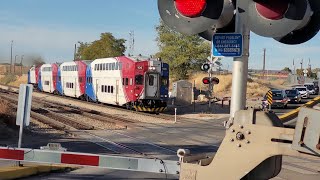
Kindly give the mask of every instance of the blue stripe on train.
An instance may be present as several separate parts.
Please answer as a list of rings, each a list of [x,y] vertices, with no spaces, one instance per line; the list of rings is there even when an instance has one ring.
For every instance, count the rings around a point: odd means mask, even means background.
[[[92,76],[91,66],[89,65],[88,64],[86,71],[86,88],[85,93],[87,96],[88,97],[93,101],[97,101],[95,92],[93,87]],[[92,81],[87,81],[90,79]]]
[[[39,71],[38,83],[38,87],[40,91],[43,91],[43,88],[41,78],[41,71]]]
[[[63,91],[61,79],[61,71],[59,67],[58,69],[57,84],[57,90],[61,96],[62,94],[63,96]]]

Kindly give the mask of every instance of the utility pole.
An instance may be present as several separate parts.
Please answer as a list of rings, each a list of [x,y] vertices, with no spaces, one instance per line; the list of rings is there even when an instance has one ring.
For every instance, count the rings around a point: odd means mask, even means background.
[[[74,62],[76,59],[76,54],[77,48],[77,44],[75,44],[74,49]]]
[[[293,58],[293,73],[291,74],[295,75],[296,74],[295,61]]]
[[[20,55],[15,55],[15,60],[13,65],[14,73],[15,75],[15,67],[17,56],[18,56]]]
[[[12,73],[12,68],[13,54],[13,39],[11,42],[11,55],[10,68],[10,73]]]
[[[301,65],[301,71],[303,71],[303,58],[300,63]]]
[[[23,68],[23,64],[22,64],[24,56],[24,55],[21,56],[20,67],[20,71],[21,77],[23,73],[22,72]]]
[[[264,52],[263,55],[263,79],[265,79],[265,70],[266,56],[266,48],[264,48],[263,51]]]
[[[134,54],[134,48],[135,42],[134,31],[133,30],[129,32],[129,37],[130,35],[129,39],[130,37],[129,42],[129,56]]]

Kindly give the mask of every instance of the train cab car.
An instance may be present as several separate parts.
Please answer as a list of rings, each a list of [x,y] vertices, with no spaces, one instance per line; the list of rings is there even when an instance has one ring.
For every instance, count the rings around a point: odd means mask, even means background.
[[[140,58],[121,56],[123,57],[98,59],[93,61],[90,66],[87,67],[86,90],[87,99],[91,101],[124,106],[128,108],[133,108],[139,111],[144,111],[159,112],[164,110],[167,104],[160,99],[161,91],[160,93],[161,81],[161,61],[151,61],[138,57]]]
[[[58,69],[58,65],[56,64],[43,64],[40,69],[39,71],[38,78],[38,89],[41,91],[51,93],[56,93],[56,86]]]
[[[38,85],[39,77],[39,71],[41,67],[41,65],[37,65],[39,66],[32,66],[28,72],[28,84],[32,84],[34,87],[35,89]]]
[[[57,91],[60,95],[84,99],[85,95],[86,83],[86,72],[87,64],[91,63],[89,61],[74,61],[70,62],[66,62],[61,64],[58,70],[57,87]]]

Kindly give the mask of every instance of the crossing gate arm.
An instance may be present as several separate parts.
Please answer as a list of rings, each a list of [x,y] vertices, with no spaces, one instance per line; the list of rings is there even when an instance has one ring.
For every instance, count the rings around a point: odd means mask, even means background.
[[[139,158],[117,156],[103,155],[82,153],[68,152],[54,151],[34,149],[18,148],[15,149],[6,147],[0,147],[0,159],[9,160],[28,162],[38,163],[61,164],[71,165],[86,166],[113,169],[120,170],[124,170],[146,172],[168,174],[172,174],[172,175],[180,173],[180,165],[179,161],[174,161],[157,159]]]

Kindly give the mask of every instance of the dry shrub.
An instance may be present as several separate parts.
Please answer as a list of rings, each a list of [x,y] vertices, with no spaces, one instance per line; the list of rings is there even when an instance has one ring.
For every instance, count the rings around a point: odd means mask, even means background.
[[[28,78],[28,76],[26,75],[22,75],[24,76],[18,76],[16,80],[13,82],[9,83],[10,87],[11,86],[19,87],[21,83],[22,84],[27,84]]]
[[[11,109],[9,103],[8,102],[4,100],[0,100],[0,115],[8,115],[11,114],[9,113],[13,110]],[[11,111],[10,112],[10,108],[11,110]]]
[[[254,80],[250,79],[248,80],[247,89],[247,94],[249,98],[256,97],[260,97],[265,95],[265,93],[271,88],[269,88],[271,84],[266,81],[260,80]],[[219,75],[215,77],[219,78],[220,82],[219,84],[214,86],[214,96],[221,97],[226,97],[231,96],[232,79],[232,75]],[[191,76],[189,81],[193,83],[195,79],[197,89],[208,90],[208,85],[203,85],[202,80],[203,78],[208,76],[208,74],[204,73],[198,73]],[[279,81],[273,82],[277,84],[279,83],[283,83],[285,82]]]
[[[249,82],[247,85],[247,95],[249,98],[252,97],[260,97],[265,95],[266,93],[270,88],[265,85],[266,84],[262,84],[255,82]]]

